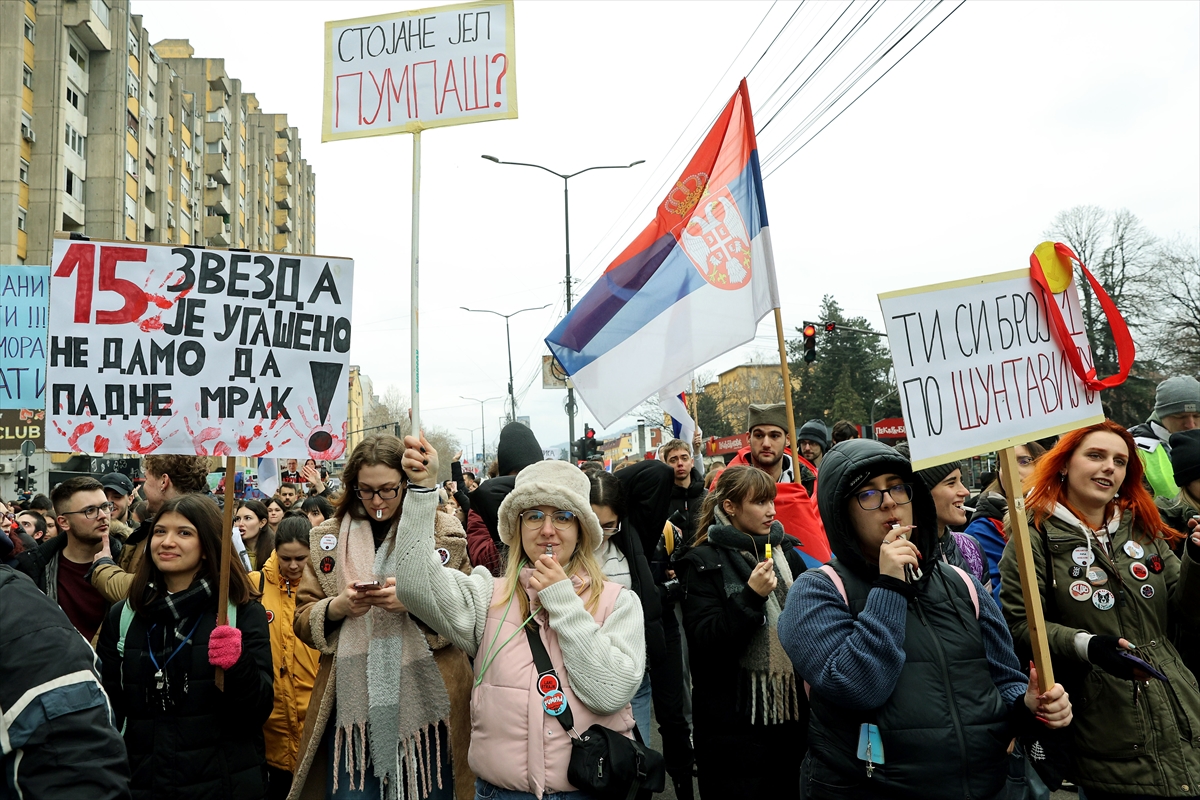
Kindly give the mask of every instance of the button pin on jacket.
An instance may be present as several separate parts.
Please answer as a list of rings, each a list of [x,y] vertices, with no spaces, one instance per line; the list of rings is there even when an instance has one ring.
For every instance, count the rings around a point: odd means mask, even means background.
[[[1145,554],[1144,548],[1137,541],[1129,540],[1124,543],[1122,550],[1130,557],[1136,559],[1141,559]]]
[[[1142,581],[1147,580],[1149,573],[1149,571],[1146,565],[1140,562],[1135,562],[1130,565],[1130,572],[1137,580]]]
[[[1095,559],[1095,555],[1088,546],[1078,546],[1072,552],[1072,559],[1075,564],[1086,567],[1091,565]]]

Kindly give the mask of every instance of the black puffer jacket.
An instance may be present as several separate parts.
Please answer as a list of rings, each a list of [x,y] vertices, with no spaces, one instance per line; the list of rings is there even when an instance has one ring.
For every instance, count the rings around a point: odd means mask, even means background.
[[[668,511],[668,519],[679,527],[683,533],[683,540],[675,545],[681,549],[691,543],[695,537],[700,508],[706,493],[704,486],[704,479],[697,468],[692,468],[690,485],[682,487],[673,483]]]
[[[242,632],[242,657],[225,674],[225,692],[218,691],[214,682],[215,668],[208,663],[208,640],[216,624],[216,603],[202,614],[191,638],[165,668],[174,705],[165,712],[152,688],[156,671],[146,644],[152,641],[160,666],[163,662],[164,635],[172,636],[168,625],[153,626],[142,614],[135,615],[124,638],[124,657],[117,654],[121,613],[127,600],[112,607],[101,632],[98,652],[103,663],[104,685],[125,732],[134,800],[262,800],[266,790],[266,761],[262,727],[273,709],[273,667],[266,612],[257,600],[238,607],[236,625]],[[195,619],[185,621],[189,630]]]

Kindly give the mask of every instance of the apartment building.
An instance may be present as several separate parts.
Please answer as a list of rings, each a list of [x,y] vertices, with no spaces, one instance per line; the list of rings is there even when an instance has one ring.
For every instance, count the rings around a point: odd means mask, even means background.
[[[129,0],[6,0],[0,4],[0,263],[49,264],[55,233],[76,232],[93,238],[189,244],[312,253],[315,247],[315,176],[300,154],[299,135],[281,114],[261,114],[256,98],[225,73],[223,58],[196,58],[187,39],[167,39],[152,44],[139,15],[130,14]]]

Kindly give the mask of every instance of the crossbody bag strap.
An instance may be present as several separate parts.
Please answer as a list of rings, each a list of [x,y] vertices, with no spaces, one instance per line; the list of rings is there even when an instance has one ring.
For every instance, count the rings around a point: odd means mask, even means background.
[[[549,675],[554,677],[561,692],[563,684],[561,679],[557,674],[549,655],[540,638],[537,623],[531,620],[524,628],[538,673],[539,681],[542,676]],[[569,733],[574,729],[573,715],[569,705],[556,718],[565,730]]]

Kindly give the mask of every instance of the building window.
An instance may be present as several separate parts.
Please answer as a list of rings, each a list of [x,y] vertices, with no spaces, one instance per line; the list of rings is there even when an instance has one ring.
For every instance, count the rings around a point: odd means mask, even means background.
[[[136,220],[137,208],[137,203],[135,199],[126,194],[125,197],[125,213],[128,218]]]
[[[26,88],[33,89],[33,72],[27,65],[23,65],[23,74],[22,83]]]
[[[149,175],[154,175],[154,157],[151,153],[147,153],[146,158],[146,170]]]
[[[92,0],[91,7],[93,12],[101,23],[106,28],[110,28],[110,9],[107,3],[102,0]]]
[[[21,182],[28,184],[29,182],[29,170],[30,166],[29,162],[22,158],[20,161],[19,173]]]
[[[129,31],[128,43],[129,45],[129,53],[135,57],[138,57],[138,39],[133,31]]]
[[[139,133],[138,118],[132,112],[127,110],[127,131],[137,140]]]
[[[126,172],[136,178],[138,174],[136,157],[126,151],[125,157],[126,161]]]
[[[86,57],[81,49],[77,48],[74,44],[69,44],[69,58],[73,61],[81,68],[79,69],[86,71],[87,67]]]
[[[27,212],[25,208],[18,207],[17,220],[17,226],[19,231],[26,231],[26,222]]]
[[[26,39],[32,43],[35,41],[35,26],[33,20],[32,22],[27,16],[24,21],[24,35]]]
[[[81,203],[84,197],[84,181],[67,168],[66,173],[66,193]]]
[[[81,113],[85,113],[83,105],[83,99],[79,91],[69,84],[67,85],[66,92],[66,97],[69,104]]]
[[[66,126],[66,145],[82,158],[86,158],[86,137],[81,135],[68,123]]]
[[[133,73],[132,69],[127,69],[127,96],[136,98],[139,97],[139,82],[137,76]]]

